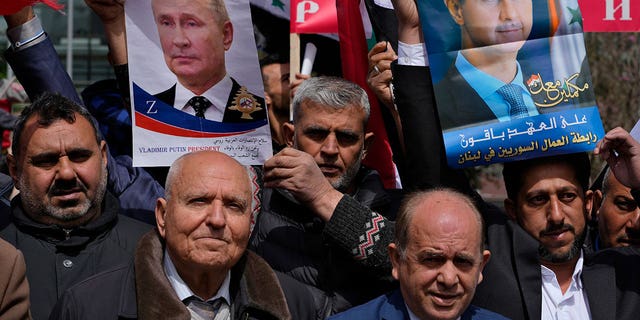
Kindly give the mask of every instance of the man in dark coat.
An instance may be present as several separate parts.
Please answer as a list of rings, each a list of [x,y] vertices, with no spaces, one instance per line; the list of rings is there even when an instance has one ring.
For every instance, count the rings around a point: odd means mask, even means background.
[[[378,174],[361,166],[361,161],[366,155],[367,147],[374,135],[365,131],[369,112],[367,96],[363,89],[343,79],[328,77],[316,77],[305,81],[298,88],[293,100],[294,124],[285,124],[284,131],[288,146],[265,163],[265,188],[263,205],[250,246],[276,270],[286,273],[309,287],[318,303],[325,306],[326,316],[364,302],[393,288],[386,246],[391,241],[395,208],[392,196],[384,190]]]
[[[31,294],[31,309],[34,319],[45,319],[64,290],[87,277],[130,260],[138,240],[149,229],[147,225],[119,214],[118,200],[107,190],[107,154],[105,141],[100,139],[94,120],[86,109],[63,97],[53,94],[44,94],[22,112],[15,129],[12,144],[14,153],[8,157],[9,170],[16,187],[21,193],[11,201],[11,214],[6,224],[0,227],[0,236],[22,251],[25,258]]]
[[[206,151],[184,155],[173,163],[167,179],[166,198],[158,199],[156,212],[157,230],[151,231],[141,240],[132,265],[105,272],[83,282],[66,293],[52,314],[51,319],[114,319],[121,317],[148,319],[198,319],[195,315],[206,309],[215,314],[215,319],[306,319],[315,318],[313,301],[304,287],[299,290],[289,285],[286,277],[279,278],[264,260],[246,249],[249,237],[252,212],[258,208],[256,176],[251,167],[244,167],[235,160],[222,153]]]

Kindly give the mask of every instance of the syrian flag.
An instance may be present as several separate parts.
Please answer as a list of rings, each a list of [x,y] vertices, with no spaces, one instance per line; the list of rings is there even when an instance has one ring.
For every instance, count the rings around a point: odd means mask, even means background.
[[[367,55],[368,51],[360,8],[359,0],[336,0],[341,58],[342,62],[342,72],[344,78],[353,82],[364,88],[368,95],[371,108],[367,131],[375,133],[375,141],[369,149],[368,154],[364,161],[366,165],[377,170],[382,178],[385,188],[390,189],[402,188],[400,182],[397,171],[392,159],[392,152],[382,117],[379,105],[375,95],[368,86],[366,82],[368,67]]]

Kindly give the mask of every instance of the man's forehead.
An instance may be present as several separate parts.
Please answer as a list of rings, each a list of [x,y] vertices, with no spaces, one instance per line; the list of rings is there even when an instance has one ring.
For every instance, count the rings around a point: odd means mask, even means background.
[[[523,177],[521,186],[520,187],[520,193],[529,193],[534,186],[538,186],[540,188],[548,187],[552,183],[565,185],[563,188],[574,188],[581,191],[582,187],[577,178],[577,174],[576,169],[566,163],[559,163],[551,164],[547,164],[534,166],[524,170],[522,173]]]
[[[249,177],[246,168],[235,160],[224,154],[216,152],[203,151],[185,155],[174,164],[172,170],[171,174],[175,176],[174,181],[186,184],[187,186],[192,184],[196,181],[213,185],[217,184],[211,180],[223,181],[230,181],[244,189],[246,185],[250,189]]]
[[[69,120],[61,118],[56,119],[47,124],[40,124],[41,117],[36,114],[29,117],[25,122],[21,135],[20,143],[22,144],[24,139],[30,140],[35,132],[39,130],[45,130],[50,129],[53,127],[60,129],[61,128],[65,130],[74,131],[80,136],[84,136],[88,135],[95,141],[96,137],[95,134],[95,130],[90,122],[78,113],[74,113],[74,119],[72,123]],[[41,138],[45,139],[48,137],[43,137]]]
[[[301,112],[298,121],[301,122],[310,123],[321,122],[322,117],[318,117],[318,113],[322,113],[336,115],[342,120],[347,120],[348,122],[359,123],[363,123],[365,119],[366,115],[364,108],[362,106],[355,104],[348,104],[344,106],[337,107],[321,103],[311,100],[304,100],[299,107]]]
[[[467,203],[460,199],[447,195],[439,195],[437,194],[427,198],[417,207],[412,220],[410,229],[425,236],[444,236],[456,233],[461,233],[465,235],[469,238],[480,232],[481,228],[478,218],[473,210]]]

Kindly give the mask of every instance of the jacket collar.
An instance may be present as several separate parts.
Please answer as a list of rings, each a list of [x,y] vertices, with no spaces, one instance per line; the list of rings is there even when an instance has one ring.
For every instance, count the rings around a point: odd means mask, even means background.
[[[50,225],[37,222],[28,217],[23,211],[20,195],[16,196],[11,202],[12,212],[12,221],[16,227],[26,233],[51,243],[55,244],[57,248],[68,249],[76,247],[82,247],[110,229],[117,223],[119,208],[118,200],[110,193],[106,191],[102,205],[102,211],[97,218],[84,225],[69,230],[65,230],[57,225]]]
[[[123,285],[123,292],[125,287],[130,288],[126,298],[122,299],[120,305],[120,315],[126,317],[137,313],[139,319],[190,319],[190,315],[184,304],[180,301],[165,275],[162,263],[164,248],[164,242],[155,229],[143,236],[139,242],[134,261],[134,271],[128,279],[133,279],[134,272],[136,280],[128,281]],[[231,274],[230,294],[232,299],[231,308],[235,318],[244,313],[249,314],[256,310],[261,314],[269,314],[278,319],[288,319],[290,316],[284,295],[275,274],[266,262],[250,251],[246,251],[244,255],[232,269]],[[131,304],[138,296],[136,305]]]
[[[596,320],[601,319],[612,319],[616,314],[617,299],[616,294],[617,290],[616,285],[616,270],[612,265],[605,263],[596,264],[592,263],[588,263],[584,265],[582,275],[583,285],[585,290],[592,319]]]
[[[382,304],[380,311],[380,319],[409,319],[409,315],[403,298],[400,289],[397,289],[387,294],[387,303]]]
[[[528,319],[540,319],[541,315],[542,295],[542,286],[540,262],[538,258],[538,250],[539,244],[537,240],[531,236],[523,229],[512,221],[508,221],[509,226],[513,229],[513,240],[512,247],[514,250],[516,269],[516,274],[526,313]]]

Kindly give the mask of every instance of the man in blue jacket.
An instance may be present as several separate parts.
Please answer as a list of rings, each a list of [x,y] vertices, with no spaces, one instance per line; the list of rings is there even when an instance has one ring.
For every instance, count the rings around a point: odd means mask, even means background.
[[[490,257],[490,252],[483,249],[483,222],[480,214],[469,197],[449,189],[436,189],[413,194],[407,197],[399,211],[393,243],[389,244],[389,253],[393,266],[392,275],[401,284],[399,289],[338,315],[333,319],[503,319],[504,317],[484,309],[469,305],[477,285],[482,279],[482,270]]]

